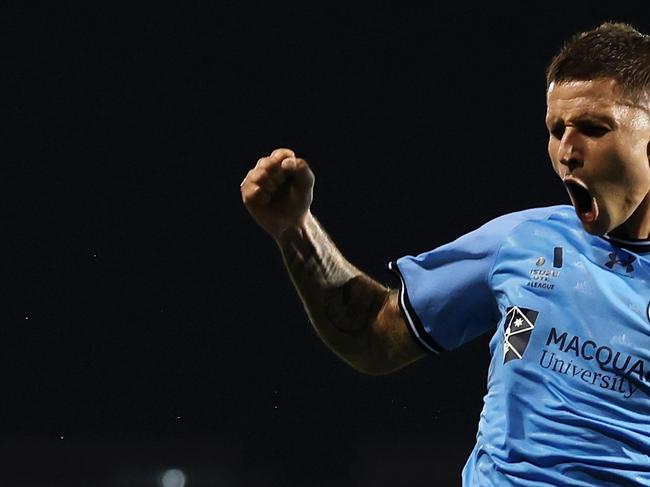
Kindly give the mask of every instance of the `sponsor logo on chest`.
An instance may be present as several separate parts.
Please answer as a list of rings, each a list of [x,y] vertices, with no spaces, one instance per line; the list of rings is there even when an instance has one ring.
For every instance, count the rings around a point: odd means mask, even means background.
[[[536,351],[528,351],[528,355],[534,354],[538,366],[551,373],[564,375],[570,379],[578,380],[594,388],[608,389],[629,399],[642,387],[646,392],[650,387],[650,365],[642,359],[631,354],[618,350],[611,344],[600,344],[593,340],[574,335],[555,327],[551,327],[541,349]],[[523,359],[526,352],[539,315],[537,310],[514,306],[508,308],[503,326],[504,330],[503,363]]]
[[[609,345],[603,345],[591,340],[551,327],[544,346],[539,357],[539,365],[544,369],[582,381],[590,386],[608,389],[621,394],[627,399],[634,395],[641,385],[645,384],[646,389],[650,380],[650,369],[647,363],[642,359],[616,349]]]

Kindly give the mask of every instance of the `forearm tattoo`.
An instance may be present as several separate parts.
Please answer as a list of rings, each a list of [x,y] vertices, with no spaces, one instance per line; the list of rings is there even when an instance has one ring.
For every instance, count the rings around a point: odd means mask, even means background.
[[[305,306],[312,322],[320,334],[333,338],[331,327],[350,337],[363,335],[367,330],[369,324],[379,311],[386,296],[387,290],[350,264],[341,254],[322,228],[314,218],[303,231],[295,230],[285,236],[280,245],[287,268]]]

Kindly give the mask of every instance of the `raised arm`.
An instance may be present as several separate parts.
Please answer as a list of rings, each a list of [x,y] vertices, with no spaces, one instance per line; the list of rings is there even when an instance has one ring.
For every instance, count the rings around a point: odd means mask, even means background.
[[[366,374],[381,375],[394,371],[426,355],[409,333],[398,308],[397,293],[383,286],[363,273],[344,258],[309,209],[313,198],[314,176],[306,161],[299,158],[289,149],[277,149],[268,157],[261,158],[242,182],[241,191],[243,202],[255,221],[272,236],[279,248],[294,285],[297,290],[312,324],[320,337],[332,351],[357,370]]]

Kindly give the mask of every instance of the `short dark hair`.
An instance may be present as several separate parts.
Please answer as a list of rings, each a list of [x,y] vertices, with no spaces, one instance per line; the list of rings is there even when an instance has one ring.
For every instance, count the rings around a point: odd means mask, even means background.
[[[547,90],[552,82],[558,83],[570,81],[584,81],[602,78],[608,78],[616,80],[621,92],[634,103],[647,103],[650,99],[650,36],[643,34],[627,23],[617,22],[605,22],[594,29],[574,34],[564,45],[559,52],[552,60],[547,70]]]

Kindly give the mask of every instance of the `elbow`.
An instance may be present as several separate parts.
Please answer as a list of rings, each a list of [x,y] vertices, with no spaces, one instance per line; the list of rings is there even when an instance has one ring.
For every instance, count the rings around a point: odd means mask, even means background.
[[[357,370],[360,372],[364,374],[365,375],[377,377],[384,376],[391,374],[395,370],[383,369],[366,369],[362,370]]]
[[[359,373],[365,375],[378,377],[388,375],[400,368],[388,367],[386,363],[380,363],[367,359],[364,360],[358,360],[354,361],[346,360],[349,366]]]

